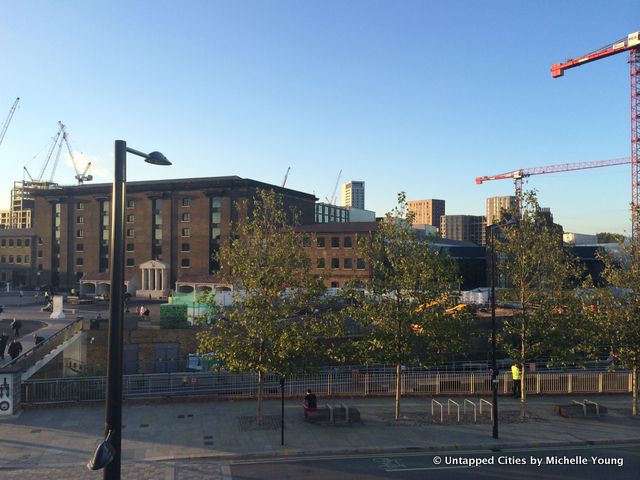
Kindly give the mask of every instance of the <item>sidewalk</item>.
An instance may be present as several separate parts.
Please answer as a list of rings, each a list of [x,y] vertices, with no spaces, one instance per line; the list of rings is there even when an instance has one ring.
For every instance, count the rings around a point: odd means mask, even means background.
[[[530,397],[528,407],[529,418],[523,421],[518,417],[519,404],[515,399],[500,397],[500,413],[499,440],[492,439],[492,424],[487,415],[477,423],[458,424],[452,416],[445,424],[438,424],[431,416],[431,400],[427,397],[404,398],[402,402],[402,419],[397,423],[393,418],[393,398],[318,399],[320,404],[345,402],[360,409],[362,422],[355,424],[309,424],[304,422],[300,400],[285,402],[285,446],[280,446],[280,402],[275,400],[266,401],[264,426],[258,427],[249,420],[256,415],[256,401],[191,402],[124,406],[123,465],[129,465],[130,478],[165,478],[166,463],[208,458],[224,461],[241,458],[352,453],[385,453],[421,450],[475,449],[581,445],[588,443],[623,443],[640,442],[640,419],[630,417],[631,396],[588,396],[609,409],[609,414],[600,418],[563,418],[554,414],[553,407],[583,397]],[[13,418],[0,420],[0,470],[3,478],[25,478],[25,472],[40,472],[45,475],[64,472],[65,478],[98,478],[84,468],[95,447],[103,438],[104,406],[93,407],[75,407],[28,410]],[[208,471],[206,478],[225,478]]]

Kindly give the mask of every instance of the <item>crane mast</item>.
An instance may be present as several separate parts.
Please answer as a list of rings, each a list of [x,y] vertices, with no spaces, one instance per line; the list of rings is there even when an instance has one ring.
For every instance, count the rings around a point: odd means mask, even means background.
[[[637,239],[640,232],[640,199],[639,184],[640,152],[639,148],[640,138],[640,32],[635,32],[622,39],[576,59],[569,59],[562,63],[551,65],[551,74],[553,78],[563,76],[565,70],[579,66],[629,50],[631,97],[631,159],[630,157],[632,184],[632,237]]]

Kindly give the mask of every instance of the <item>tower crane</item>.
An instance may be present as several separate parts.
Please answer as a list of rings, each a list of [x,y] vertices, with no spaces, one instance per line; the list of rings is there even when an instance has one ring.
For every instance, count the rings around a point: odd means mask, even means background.
[[[605,46],[595,51],[575,59],[569,59],[562,63],[558,63],[551,66],[551,74],[553,78],[564,76],[565,70],[579,66],[620,53],[628,51],[630,55],[629,59],[631,82],[631,158],[630,158],[632,178],[632,237],[637,238],[640,233],[640,198],[639,194],[640,144],[640,32],[634,32],[616,42]]]
[[[17,97],[9,111],[8,115],[0,131],[0,145],[1,145],[13,116],[20,100],[20,97]]]
[[[342,172],[342,168],[339,172],[331,197],[330,198],[326,197],[327,202],[332,205],[335,205],[336,198],[336,194]]]
[[[524,179],[533,175],[548,174],[553,173],[612,166],[631,163],[631,159],[627,157],[604,160],[587,162],[569,163],[552,165],[529,168],[525,168],[490,176],[476,177],[475,181],[478,185],[490,180],[513,179],[515,187],[516,207],[516,211],[520,211],[522,195],[522,187]]]
[[[85,181],[89,181],[93,180],[93,175],[86,174],[91,166],[91,162],[88,162],[84,170],[85,171],[80,172],[75,159],[71,148],[69,143],[68,136],[65,125],[59,122],[60,127],[62,131],[62,139],[61,143],[64,142],[70,157],[76,174],[74,178],[77,180],[79,185],[84,184]]]

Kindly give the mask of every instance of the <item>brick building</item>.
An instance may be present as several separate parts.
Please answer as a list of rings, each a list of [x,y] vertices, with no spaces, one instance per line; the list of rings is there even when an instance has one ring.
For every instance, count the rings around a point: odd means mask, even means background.
[[[411,211],[415,215],[413,223],[415,225],[429,225],[434,226],[439,229],[441,223],[440,219],[445,213],[445,200],[430,199],[428,200],[409,200],[407,206],[410,213]]]
[[[329,223],[301,226],[297,229],[305,234],[304,245],[311,260],[312,273],[322,278],[326,287],[335,288],[342,288],[349,280],[370,278],[372,273],[371,268],[358,250],[358,242],[361,237],[369,236],[377,230],[378,226],[377,222],[352,222],[350,223]]]
[[[35,263],[35,254],[36,236],[33,229],[0,229],[0,284],[10,284],[11,288],[30,287],[36,286],[39,284],[37,272],[34,267]]]
[[[292,206],[299,210],[301,224],[313,223],[315,199],[313,195],[234,176],[225,177],[195,178],[127,183],[127,195],[125,204],[125,280],[127,291],[135,295],[158,298],[166,296],[181,277],[198,276],[213,276],[220,268],[211,257],[219,248],[221,242],[230,237],[230,224],[237,220],[236,203],[243,199],[252,199],[259,189],[271,189],[283,195],[285,210]],[[34,192],[34,230],[38,240],[35,264],[43,280],[57,288],[70,288],[76,286],[85,278],[80,290],[84,293],[102,293],[95,288],[108,288],[109,246],[111,202],[111,184],[87,184]]]
[[[485,228],[486,220],[484,216],[462,215],[443,215],[441,219],[440,234],[443,239],[446,239],[471,242],[479,246],[485,245]]]

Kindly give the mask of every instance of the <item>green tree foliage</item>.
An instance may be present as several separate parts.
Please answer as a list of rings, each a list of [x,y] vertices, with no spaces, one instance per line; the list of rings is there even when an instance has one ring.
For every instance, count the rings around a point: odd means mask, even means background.
[[[502,299],[517,304],[512,317],[507,317],[504,322],[504,329],[499,338],[506,353],[518,363],[522,374],[522,386],[525,381],[527,359],[549,355],[552,363],[561,364],[574,361],[578,356],[578,347],[581,343],[581,305],[574,292],[575,283],[583,277],[579,266],[563,247],[561,231],[555,226],[550,224],[541,211],[535,192],[527,192],[523,197],[520,217],[513,223],[500,227],[495,236],[499,270],[508,283],[508,287],[502,291]],[[526,388],[522,388],[520,401],[522,417],[526,412]]]
[[[457,275],[454,262],[448,257],[431,248],[429,244],[418,240],[412,227],[412,214],[408,213],[405,195],[401,192],[398,196],[398,206],[381,221],[377,232],[368,238],[359,238],[358,245],[373,272],[372,278],[364,284],[364,289],[352,289],[347,292],[355,301],[355,305],[347,309],[347,313],[359,322],[366,336],[354,342],[364,361],[392,363],[396,366],[396,388],[395,419],[399,419],[402,376],[402,365],[421,363],[427,358],[436,358],[448,352],[462,350],[466,344],[464,334],[468,326],[468,313],[445,314],[446,309],[453,301],[447,298],[449,293],[458,290]]]
[[[234,284],[239,292],[234,296],[232,308],[205,331],[198,334],[200,352],[213,352],[232,371],[255,371],[258,376],[258,422],[263,418],[264,376],[269,372],[283,376],[305,367],[314,351],[316,334],[322,331],[323,324],[309,307],[317,303],[324,289],[319,281],[310,274],[310,261],[303,248],[302,235],[295,230],[299,213],[284,210],[282,197],[272,191],[260,190],[251,206],[246,200],[236,205],[239,221],[233,225],[234,234],[231,241],[222,245],[218,258],[223,269],[227,272],[226,281]],[[206,303],[215,303],[215,296],[213,292],[206,299]]]
[[[605,232],[596,233],[597,243],[624,243],[625,237],[621,234]]]
[[[603,257],[605,268],[602,274],[608,285],[597,290],[597,305],[591,310],[597,326],[594,344],[606,347],[614,364],[621,367],[631,369],[632,375],[632,415],[638,415],[638,368],[640,364],[640,247],[638,239],[634,239],[628,247],[622,247],[622,255],[616,258],[608,256]]]

